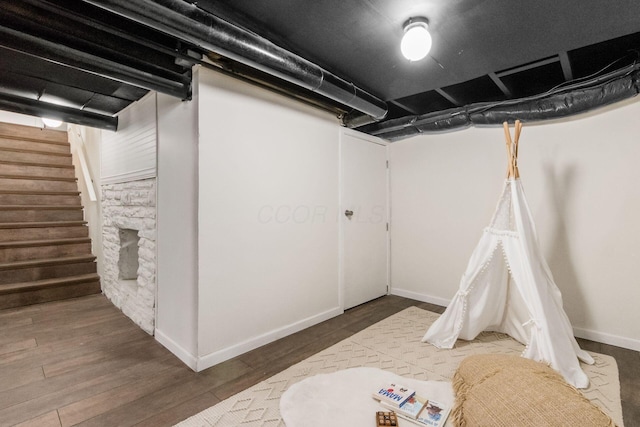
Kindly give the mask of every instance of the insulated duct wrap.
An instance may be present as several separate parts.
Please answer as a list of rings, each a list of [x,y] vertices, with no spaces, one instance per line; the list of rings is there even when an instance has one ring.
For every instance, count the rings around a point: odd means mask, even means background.
[[[505,121],[512,122],[517,119],[524,121],[539,121],[564,117],[586,112],[596,108],[612,104],[637,95],[639,91],[638,82],[638,73],[590,88],[580,89],[568,93],[553,95],[547,98],[513,105],[506,105],[495,110],[490,109],[482,112],[470,113],[469,118],[473,125],[488,125],[499,124]]]
[[[631,66],[588,81],[577,83],[565,88],[550,93],[524,99],[510,100],[500,103],[477,103],[458,108],[421,115],[400,118],[357,127],[357,130],[391,141],[395,141],[424,133],[436,133],[463,129],[473,125],[483,126],[500,125],[504,122],[514,122],[517,118],[523,122],[541,121],[565,117],[582,113],[636,96],[640,91],[640,65],[635,64]]]

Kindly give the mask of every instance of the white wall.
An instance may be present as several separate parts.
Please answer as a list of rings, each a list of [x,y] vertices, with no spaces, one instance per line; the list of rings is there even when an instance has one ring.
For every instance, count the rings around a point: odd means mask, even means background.
[[[126,182],[156,177],[157,116],[156,99],[156,92],[150,92],[140,100],[132,103],[118,114],[118,132],[102,131],[101,158],[101,184],[108,184]]]
[[[625,347],[640,350],[640,317],[637,305],[640,300],[640,290],[637,268],[640,263],[640,167],[636,164],[640,158],[640,100],[634,99],[610,108],[549,124],[525,125],[520,140],[519,169],[538,232],[542,249],[564,298],[565,309],[578,336]],[[500,126],[412,138],[390,144],[392,240],[392,293],[446,305],[455,292],[470,255],[494,210],[506,171],[506,158],[503,132]]]
[[[201,369],[340,313],[338,281],[338,227],[335,214],[338,208],[338,154],[339,128],[335,117],[206,69],[201,69],[199,90],[200,134],[199,159],[199,351]]]
[[[163,94],[157,94],[158,118],[158,165],[157,236],[157,280],[156,339],[168,348],[194,370],[197,366],[198,270],[197,250],[198,234],[197,224],[198,184],[198,137],[197,84],[194,84],[194,101],[184,102]]]

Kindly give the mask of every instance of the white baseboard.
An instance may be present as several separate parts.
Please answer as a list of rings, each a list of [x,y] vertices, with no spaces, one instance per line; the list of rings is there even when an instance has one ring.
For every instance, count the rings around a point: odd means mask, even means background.
[[[177,357],[190,368],[195,371],[197,367],[197,357],[185,349],[163,333],[161,330],[155,329],[154,338],[161,344]]]
[[[624,337],[614,335],[582,328],[574,327],[573,330],[576,337],[582,338],[601,343],[624,348],[636,351],[640,351],[640,340]]]
[[[450,301],[449,299],[431,296],[426,294],[418,293],[392,287],[390,290],[390,294],[398,296],[438,305],[446,307],[449,305]]]
[[[196,371],[201,371],[222,362],[284,337],[334,317],[343,313],[341,308],[337,307],[286,326],[247,340],[232,346],[209,354],[198,358],[197,362]]]
[[[601,343],[620,347],[636,351],[640,351],[640,340],[630,338],[582,328],[574,327],[574,335],[577,337],[587,339]],[[391,287],[390,294],[425,302],[447,307],[451,301],[449,300],[420,293]]]

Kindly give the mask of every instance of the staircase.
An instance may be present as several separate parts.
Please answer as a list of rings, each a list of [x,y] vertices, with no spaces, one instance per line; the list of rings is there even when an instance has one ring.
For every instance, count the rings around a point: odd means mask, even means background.
[[[83,219],[83,212],[66,132],[0,123],[0,309],[15,307],[93,294],[101,292],[100,279],[96,272],[95,256],[91,254],[91,244],[86,223]]]

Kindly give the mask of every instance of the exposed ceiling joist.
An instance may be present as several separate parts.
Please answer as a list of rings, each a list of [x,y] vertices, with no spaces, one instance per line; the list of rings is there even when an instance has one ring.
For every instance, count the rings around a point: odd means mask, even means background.
[[[66,46],[6,27],[0,25],[0,34],[4,41],[2,46],[31,55],[43,60],[63,65],[104,77],[150,90],[154,90],[184,99],[190,98],[190,80],[188,76],[180,76],[177,81],[152,74],[93,54]]]
[[[437,93],[448,101],[455,106],[461,106],[462,104],[452,96],[445,91],[445,90],[441,88],[436,88],[435,91]]]
[[[559,58],[556,56],[548,58],[542,60],[536,61],[516,67],[506,70],[495,73],[494,74],[499,78],[519,73],[526,71],[544,66],[550,64],[558,62]]]
[[[69,122],[110,128],[118,121],[112,116],[153,89],[182,99],[189,99],[191,95],[191,66],[200,61],[200,53],[193,46],[87,4],[62,0],[26,0],[19,2],[0,0],[0,53],[7,61],[0,60],[0,93],[8,109],[69,117]],[[42,108],[35,108],[38,102],[42,103]],[[76,108],[76,115],[71,109]]]
[[[506,86],[502,80],[498,77],[496,73],[490,73],[488,76],[498,87],[507,98],[511,98],[512,96],[510,91]]]
[[[565,81],[572,81],[574,77],[573,78],[573,73],[569,57],[567,52],[564,51],[559,53],[559,58],[562,69],[564,75]]]
[[[404,110],[412,114],[419,114],[419,113],[405,103],[402,102],[397,100],[390,101],[390,103],[394,105],[395,105]]]

